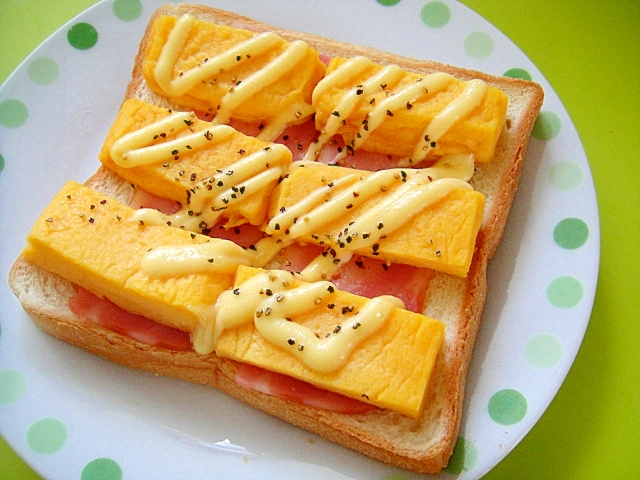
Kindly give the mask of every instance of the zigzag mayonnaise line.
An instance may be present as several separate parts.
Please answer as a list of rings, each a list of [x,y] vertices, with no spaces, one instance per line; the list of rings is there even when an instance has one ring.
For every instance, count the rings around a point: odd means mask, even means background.
[[[284,78],[294,78],[293,88],[285,92],[286,99],[279,97],[276,101],[281,107],[269,111],[265,109],[259,121],[265,121],[259,138],[272,141],[287,125],[302,122],[313,113],[313,108],[307,101],[312,87],[324,72],[324,67],[318,58],[318,54],[302,41],[287,42],[271,31],[256,35],[226,27],[215,29],[212,25],[201,22],[186,14],[176,20],[171,17],[161,17],[157,22],[153,40],[161,43],[149,46],[147,64],[145,70],[147,79],[160,92],[180,101],[185,97],[189,100],[193,99],[204,110],[215,114],[215,124],[225,124],[231,117],[249,121],[256,121],[255,104],[260,102],[261,97],[273,95],[269,90],[279,83],[286,83]],[[191,51],[194,35],[198,35],[199,29],[210,29],[213,37],[207,41],[212,51],[196,53],[199,61],[182,66],[181,51]],[[234,46],[226,50],[230,43]]]

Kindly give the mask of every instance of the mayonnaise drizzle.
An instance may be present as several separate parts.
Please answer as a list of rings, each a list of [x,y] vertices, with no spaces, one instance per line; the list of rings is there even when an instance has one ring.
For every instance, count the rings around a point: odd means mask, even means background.
[[[214,126],[166,141],[156,142],[169,135],[176,135],[190,127],[195,119],[194,112],[177,112],[124,135],[115,141],[110,151],[111,157],[116,164],[125,168],[132,168],[138,166],[160,163],[176,156],[177,152],[183,153],[204,148],[223,141],[236,132],[232,127],[224,125]]]
[[[145,254],[141,260],[141,272],[150,277],[174,277],[200,273],[213,272],[224,274],[234,274],[239,265],[249,265],[250,261],[248,256],[242,248],[231,241],[213,238],[205,243],[193,245],[167,246],[156,247]]]
[[[343,226],[340,233],[333,238],[326,237],[327,242],[339,245],[341,249],[353,252],[372,245],[399,228],[420,212],[446,196],[455,189],[473,189],[467,182],[473,173],[473,155],[457,155],[440,159],[433,167],[422,169],[389,169],[376,172],[353,181],[356,174],[348,175],[315,190],[301,200],[283,210],[271,218],[266,228],[267,233],[285,235],[292,239],[317,235],[327,225],[337,220],[372,197],[380,196],[382,200]],[[294,162],[291,168],[313,168],[314,163]],[[324,241],[325,237],[315,239]]]
[[[375,94],[386,91],[388,96],[376,102],[363,121],[352,139],[344,138],[346,147],[335,159],[340,160],[363,146],[372,133],[387,121],[396,113],[424,97],[445,89],[455,80],[452,76],[441,71],[419,78],[414,82],[399,88],[395,88],[405,73],[400,67],[391,65],[383,67],[361,84],[346,89],[329,116],[317,140],[305,154],[304,160],[314,160],[323,146],[336,134],[349,116],[364,102],[372,103]],[[422,134],[411,156],[400,160],[400,165],[416,164],[424,160],[440,138],[445,135],[455,122],[467,114],[482,101],[488,87],[483,81],[475,79],[466,83],[464,91],[434,117]],[[332,87],[340,87],[375,64],[364,57],[355,57],[347,60],[327,75],[318,84],[313,93],[313,104],[316,105],[323,94]]]
[[[466,83],[465,87],[462,93],[434,117],[421,136],[420,141],[416,146],[410,159],[406,159],[406,163],[417,163],[426,157],[433,148],[433,142],[437,142],[453,125],[456,121],[465,116],[482,101],[486,93],[488,87],[486,83],[478,79],[474,79]]]
[[[213,224],[230,208],[240,203],[244,198],[261,191],[274,184],[285,172],[285,165],[290,161],[291,153],[283,144],[269,144],[268,146],[247,155],[230,165],[219,170],[212,176],[203,180],[192,189],[187,202],[178,212],[172,215],[163,215],[150,209],[140,209],[134,216],[134,220],[149,224],[168,223],[175,226],[180,226],[194,231]],[[192,153],[198,149],[211,148],[225,141],[237,132],[230,126],[218,125],[172,139],[155,143],[169,134],[178,135],[183,131],[191,128],[193,113],[179,112],[168,116],[124,135],[114,142],[110,154],[115,163],[125,168],[161,163],[173,159],[178,155]]]
[[[188,93],[194,86],[213,77],[220,72],[231,70],[241,62],[247,61],[277,46],[285,40],[272,32],[257,33],[244,41],[193,68],[183,72],[177,78],[172,78],[173,68],[186,41],[189,32],[195,22],[194,18],[186,14],[179,18],[162,49],[154,71],[155,78],[161,88],[170,95],[180,96]],[[219,108],[213,120],[214,124],[226,124],[240,105],[293,70],[308,54],[310,47],[304,41],[294,41],[287,44],[285,50],[261,68],[229,88],[220,101]],[[287,124],[309,116],[314,110],[311,105],[302,102],[291,106],[279,115],[275,116],[262,130],[258,138],[269,141],[273,140],[283,131]]]
[[[340,368],[356,346],[381,328],[396,308],[404,308],[402,301],[392,296],[377,297],[366,301],[359,311],[352,306],[338,313],[344,317],[336,327],[321,338],[308,327],[291,320],[319,308],[327,308],[327,302],[335,295],[336,289],[330,282],[320,281],[290,287],[293,277],[291,273],[278,270],[271,270],[252,277],[235,289],[223,292],[217,302],[217,314],[215,324],[204,325],[192,335],[197,350],[205,353],[214,351],[219,338],[225,330],[235,328],[253,321],[257,331],[265,340],[285,350],[315,372],[330,373]]]

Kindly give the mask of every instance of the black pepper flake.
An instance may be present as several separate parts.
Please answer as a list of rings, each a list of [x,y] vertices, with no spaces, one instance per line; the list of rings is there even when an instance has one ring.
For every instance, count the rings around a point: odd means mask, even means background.
[[[409,110],[414,107],[413,106],[410,102],[407,102],[406,106],[407,110]]]
[[[339,325],[338,325],[334,328],[333,333],[336,334],[340,332],[342,327]],[[343,312],[344,314],[344,310],[343,308]]]
[[[365,393],[362,393],[361,396],[366,399],[369,400],[369,396]]]
[[[234,296],[235,295],[239,295],[240,294],[240,290],[239,288],[235,288],[233,291]]]
[[[331,115],[333,116],[340,117],[340,115],[339,111],[335,110],[337,111],[333,111]]]
[[[192,239],[195,239],[196,238],[196,234],[195,233],[191,233],[191,235],[190,235]]]
[[[212,258],[210,258],[207,260],[210,264],[214,263],[214,259]]]
[[[100,201],[100,204],[104,205],[105,203],[106,205],[107,201],[108,200],[104,199]]]
[[[387,116],[392,117],[394,116],[393,112],[391,110],[387,110],[386,113]]]
[[[352,327],[352,329],[356,330],[357,329],[362,325],[358,322],[356,322]]]
[[[298,347],[298,349],[299,351],[303,351],[304,349],[304,345],[300,344]]]
[[[438,249],[435,253],[437,257],[440,257],[441,255],[441,251],[439,250]]]
[[[383,228],[384,228],[384,226],[382,222],[381,222],[377,225],[377,229],[380,230]]]
[[[330,293],[334,293],[335,289],[334,287],[330,285],[330,286],[327,287],[328,292]]]
[[[327,306],[327,308],[332,309],[336,308],[335,307],[335,304],[333,303],[329,303]]]
[[[287,341],[288,344],[292,346],[295,345],[295,339],[291,338],[290,337]]]
[[[349,203],[351,204],[346,205],[346,209],[350,209],[353,208],[353,204]]]

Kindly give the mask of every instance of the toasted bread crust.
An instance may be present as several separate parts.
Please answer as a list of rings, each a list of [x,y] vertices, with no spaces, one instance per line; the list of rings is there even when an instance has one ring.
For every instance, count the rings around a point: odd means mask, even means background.
[[[333,413],[287,401],[239,386],[233,379],[239,364],[233,361],[193,352],[178,352],[147,345],[77,318],[66,305],[76,288],[66,280],[43,270],[20,257],[11,268],[8,282],[25,309],[42,330],[62,340],[123,365],[214,387],[250,405],[337,443],[381,461],[419,472],[436,473],[446,466],[457,438],[467,375],[487,293],[486,268],[501,240],[520,177],[529,137],[543,100],[543,91],[536,83],[486,74],[433,62],[413,59],[320,37],[277,28],[228,12],[201,6],[183,5],[161,7],[152,18],[164,14],[178,16],[187,13],[204,20],[260,31],[272,30],[287,39],[303,39],[323,54],[349,56],[364,55],[379,63],[394,63],[408,70],[424,72],[443,71],[464,79],[479,78],[503,90],[509,96],[508,127],[503,130],[493,163],[480,166],[471,183],[485,195],[485,214],[477,240],[473,263],[466,280],[437,272],[427,293],[425,314],[444,321],[447,333],[437,364],[423,414],[418,422],[388,410],[378,410],[356,415]],[[148,29],[141,43],[125,98],[137,98],[176,109],[182,108],[156,95],[146,85],[141,73],[142,54],[148,37]],[[131,189],[125,181],[101,166],[85,184],[125,202],[130,199]]]

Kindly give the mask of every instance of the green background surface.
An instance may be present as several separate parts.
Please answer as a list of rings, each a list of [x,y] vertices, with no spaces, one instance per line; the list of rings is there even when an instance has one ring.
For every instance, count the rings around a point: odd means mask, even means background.
[[[640,88],[640,5],[638,1],[539,0],[535,1],[463,0],[465,4],[483,16],[509,37],[538,67],[556,91],[572,119],[583,143],[593,174],[599,206],[601,227],[601,259],[599,281],[591,320],[583,343],[574,365],[554,401],[530,434],[485,478],[571,479],[636,478],[640,476]],[[4,81],[26,56],[60,26],[95,2],[91,0],[0,0],[0,82]],[[37,475],[0,438],[0,479],[39,479]]]

